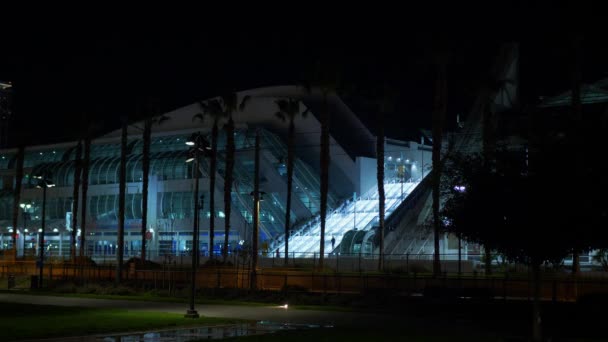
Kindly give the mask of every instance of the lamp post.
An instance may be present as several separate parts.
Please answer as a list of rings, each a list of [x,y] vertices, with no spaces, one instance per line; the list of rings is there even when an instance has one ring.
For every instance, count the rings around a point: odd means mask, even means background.
[[[43,282],[44,249],[45,227],[45,220],[46,198],[47,188],[53,187],[56,185],[52,182],[50,173],[48,172],[42,175],[35,176],[36,179],[38,179],[37,188],[42,188],[43,190],[42,212],[41,223],[41,229],[39,243],[39,261],[40,265],[39,270],[39,288],[42,288]]]
[[[259,131],[256,131],[255,144],[254,178],[254,190],[250,193],[253,197],[254,203],[253,221],[252,240],[252,261],[250,283],[250,289],[255,290],[257,286],[257,275],[258,251],[259,225],[260,202],[264,193],[259,190],[259,170],[260,148],[260,136]]]
[[[211,151],[209,143],[205,140],[203,136],[199,133],[193,133],[186,142],[186,145],[190,146],[188,153],[188,158],[185,162],[194,162],[193,167],[194,189],[193,197],[194,199],[193,233],[191,280],[190,305],[185,315],[186,318],[199,318],[199,315],[195,308],[196,274],[198,263],[199,245],[198,241],[199,235],[199,205],[198,201],[199,179],[199,162],[200,154],[209,155]]]
[[[32,208],[32,204],[30,203],[20,203],[20,207],[22,208],[23,224],[24,236],[23,241],[23,245],[22,250],[23,248],[23,254],[25,251],[25,231],[27,228],[27,224],[26,224],[30,209]]]

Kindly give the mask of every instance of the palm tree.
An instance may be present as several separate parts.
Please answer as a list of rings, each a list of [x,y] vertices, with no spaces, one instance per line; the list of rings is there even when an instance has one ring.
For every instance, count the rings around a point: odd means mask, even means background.
[[[205,116],[209,116],[212,121],[211,143],[212,153],[210,160],[210,164],[209,175],[210,179],[209,192],[210,190],[209,206],[211,214],[210,216],[209,237],[209,250],[210,254],[208,258],[213,259],[214,247],[215,213],[215,203],[214,199],[215,191],[215,187],[217,158],[218,130],[219,122],[225,114],[223,108],[222,103],[220,99],[215,99],[208,101],[199,103],[202,110],[202,112],[194,116],[193,120],[198,119],[203,122]]]
[[[235,124],[231,115],[224,127],[226,135],[226,154],[224,182],[224,205],[225,219],[224,217],[225,227],[224,244],[222,250],[223,261],[226,262],[228,251],[231,212],[231,197],[233,180],[233,176],[235,160],[235,138],[234,140]]]
[[[148,116],[144,121],[143,139],[142,160],[142,210],[141,233],[141,257],[142,267],[146,259],[146,242],[147,224],[148,202],[149,179],[150,163],[151,130],[153,118]]]
[[[153,112],[152,115],[148,115],[144,120],[143,138],[142,165],[142,212],[141,235],[141,263],[145,262],[146,258],[146,245],[147,241],[146,239],[147,227],[148,205],[149,178],[150,166],[150,156],[151,134],[152,125],[155,123],[160,125],[163,122],[169,119],[167,116],[157,114],[156,112]],[[158,109],[152,109],[150,110],[155,111]]]
[[[573,89],[572,87],[571,105],[573,114],[573,118],[577,127],[578,132],[584,132],[585,130],[583,126],[581,94],[582,79],[581,66],[581,50],[582,36],[574,35],[571,39],[573,53],[572,74]],[[581,250],[577,247],[573,248],[572,266],[571,273],[576,276],[580,271],[580,254]],[[587,149],[580,145],[576,150],[583,151]],[[585,175],[582,175],[576,178],[581,179]],[[578,167],[577,172],[582,171]],[[582,161],[576,164],[582,164]],[[583,139],[579,139],[580,142]]]
[[[325,242],[325,234],[327,210],[327,203],[329,187],[329,179],[330,155],[329,151],[330,139],[329,127],[330,123],[329,100],[329,96],[338,89],[339,79],[339,73],[337,69],[331,69],[318,62],[315,67],[308,83],[304,87],[310,95],[314,89],[318,89],[321,93],[322,97],[322,106],[320,122],[321,126],[320,145],[321,149],[320,158],[320,167],[321,171],[320,178],[320,240],[319,269],[323,269],[324,262]]]
[[[70,252],[70,256],[73,263],[76,259],[76,238],[78,217],[79,197],[79,193],[81,174],[81,161],[82,147],[82,143],[79,139],[75,150],[74,169],[73,199],[72,228],[71,237]],[[83,201],[85,200],[83,197]]]
[[[121,147],[121,151],[119,171],[119,192],[118,205],[119,205],[117,253],[117,263],[115,283],[118,284],[121,282],[122,278],[124,247],[124,236],[125,214],[126,181],[127,142],[128,121],[127,118],[122,118]]]
[[[86,225],[87,203],[87,197],[89,181],[90,158],[91,142],[91,130],[90,127],[84,140],[84,157],[82,161],[82,196],[81,229],[80,253],[79,254],[82,261],[85,254],[86,234]]]
[[[233,179],[233,173],[235,161],[235,149],[236,151],[234,136],[235,127],[233,119],[233,113],[237,111],[242,112],[245,108],[250,100],[250,96],[243,97],[239,103],[237,94],[233,92],[226,95],[221,96],[223,116],[228,118],[228,120],[224,127],[226,135],[226,162],[224,180],[224,199],[225,227],[224,242],[222,250],[223,261],[225,262],[227,258],[229,241],[231,208],[231,198]]]
[[[447,103],[446,66],[446,60],[439,60],[437,63],[437,72],[435,86],[434,107],[432,117],[433,122],[432,129],[433,142],[432,149],[432,163],[433,167],[432,174],[432,199],[434,246],[433,271],[435,276],[440,275],[441,270],[439,250],[439,244],[441,224],[439,208],[440,194],[441,170],[441,156],[443,129],[445,119]]]
[[[379,259],[378,270],[382,272],[383,266],[384,230],[385,212],[385,201],[384,178],[384,145],[385,141],[384,132],[384,110],[380,110],[377,117],[378,131],[378,135],[376,141],[377,172],[377,183],[379,198]]]
[[[308,110],[301,112],[300,107],[300,102],[301,101],[289,98],[275,101],[279,109],[279,110],[275,115],[284,122],[286,121],[289,123],[288,134],[287,172],[287,198],[286,207],[285,230],[285,253],[284,260],[286,267],[288,264],[288,248],[290,224],[291,204],[294,162],[295,156],[294,150],[295,146],[295,127],[294,122],[296,117],[301,114],[304,118],[307,114]]]
[[[232,115],[235,111],[243,111],[250,99],[249,95],[244,97],[239,104],[237,93],[230,93],[206,102],[200,102],[202,113],[195,115],[193,119],[197,119],[204,122],[204,116],[209,116],[213,123],[211,135],[211,145],[212,151],[210,161],[210,168],[209,172],[210,180],[210,199],[209,204],[211,213],[210,220],[210,229],[209,233],[210,239],[210,258],[213,258],[215,221],[215,203],[214,199],[217,161],[217,153],[219,122],[222,118],[228,117],[228,122],[226,126],[227,132],[226,170],[224,186],[225,234],[224,245],[222,249],[222,253],[225,261],[227,254],[228,238],[230,227],[231,201],[231,191],[233,180],[234,154],[235,149],[234,144],[234,124]]]
[[[17,258],[17,245],[16,241],[17,233],[17,227],[18,223],[20,198],[22,185],[23,175],[23,169],[25,153],[25,148],[22,144],[18,149],[16,157],[15,176],[15,186],[13,196],[13,211],[12,224],[13,228],[12,241],[12,247],[14,251],[14,257]]]

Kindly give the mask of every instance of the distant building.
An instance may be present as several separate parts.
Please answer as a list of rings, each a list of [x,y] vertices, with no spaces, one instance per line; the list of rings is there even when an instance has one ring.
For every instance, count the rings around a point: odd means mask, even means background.
[[[324,107],[321,94],[317,92],[308,93],[296,86],[282,86],[243,91],[238,94],[240,98],[247,95],[253,99],[244,111],[234,113],[236,152],[235,179],[231,196],[232,209],[229,251],[247,245],[251,239],[253,203],[250,194],[253,188],[254,154],[254,135],[259,130],[262,141],[260,173],[260,187],[266,194],[260,210],[260,243],[266,241],[271,251],[282,248],[285,214],[286,193],[287,124],[275,116],[277,99],[288,97],[300,100],[312,114],[296,117],[296,152],[291,215],[293,231],[306,238],[306,243],[292,242],[290,249],[306,256],[319,248],[319,238],[314,232],[320,206],[319,179],[320,125],[318,115]],[[193,189],[192,164],[185,162],[187,155],[186,139],[194,132],[210,133],[211,121],[197,122],[192,119],[202,109],[195,103],[164,114],[170,118],[152,129],[148,222],[149,256],[156,259],[169,255],[187,255],[192,248]],[[49,170],[57,187],[49,189],[46,212],[46,249],[53,255],[68,256],[71,228],[81,232],[83,227],[71,227],[75,142],[26,147],[21,203],[32,203],[27,213],[25,225],[20,214],[18,227],[11,226],[16,156],[16,149],[0,150],[0,249],[11,248],[11,233],[15,228],[20,233],[17,246],[20,255],[36,248],[41,211],[41,191],[33,186],[32,176]],[[375,137],[337,95],[329,95],[328,108],[331,114],[330,146],[331,160],[328,205],[332,221],[328,221],[329,237],[335,235],[337,247],[345,232],[352,229],[370,230],[377,220],[376,173]],[[120,160],[120,131],[116,130],[92,141],[85,234],[87,254],[99,260],[113,260],[117,246],[119,164]],[[387,214],[395,209],[430,169],[430,147],[413,142],[387,139],[385,164],[387,189]],[[125,257],[138,256],[141,251],[142,187],[142,145],[141,122],[129,126],[127,170]],[[225,164],[225,132],[220,129],[215,194],[215,212],[209,212],[209,162],[201,162],[202,177],[200,193],[205,195],[200,225],[200,249],[202,253],[219,252],[224,241],[224,224],[223,179]],[[215,245],[209,246],[209,217],[215,216]],[[335,220],[338,211],[343,212],[342,221]]]
[[[12,103],[12,94],[13,90],[11,82],[6,82],[0,81],[0,148],[5,148],[8,144],[8,134],[11,122],[13,118]]]

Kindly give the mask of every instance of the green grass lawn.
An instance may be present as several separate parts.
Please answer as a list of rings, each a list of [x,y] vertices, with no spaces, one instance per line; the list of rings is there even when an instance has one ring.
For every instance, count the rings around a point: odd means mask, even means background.
[[[216,325],[243,322],[241,320],[221,318],[203,317],[196,319],[188,319],[179,314],[139,311],[132,311],[121,309],[100,309],[69,307],[18,304],[14,303],[0,303],[0,329],[3,341],[26,339],[58,337],[145,330],[152,329],[162,329],[186,326],[193,326]]]

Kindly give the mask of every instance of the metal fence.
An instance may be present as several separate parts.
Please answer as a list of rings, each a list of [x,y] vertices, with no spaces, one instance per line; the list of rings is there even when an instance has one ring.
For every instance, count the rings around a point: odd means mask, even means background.
[[[341,272],[270,268],[262,268],[257,270],[256,285],[257,290],[279,291],[289,293],[358,294],[374,293],[382,295],[425,296],[505,299],[530,299],[533,294],[532,276],[527,273],[510,273],[488,276],[479,274],[459,275],[450,275],[446,273],[439,277],[424,273],[411,272],[403,273]],[[163,291],[175,295],[187,295],[191,278],[191,269],[185,265],[169,264],[163,265],[155,269],[137,269],[135,264],[125,266],[122,275],[124,284],[134,289],[155,290]],[[601,278],[573,277],[550,273],[545,273],[541,285],[541,296],[543,300],[562,301],[574,301],[582,297],[599,294],[608,295],[608,277]],[[66,263],[50,263],[44,268],[45,285],[50,286],[64,282],[78,284],[84,288],[106,282],[113,282],[116,275],[116,265],[77,265]],[[251,270],[247,264],[231,267],[200,267],[197,272],[196,286],[200,289],[246,290],[250,288]],[[22,280],[39,274],[35,262],[21,262],[5,263],[0,266],[0,282],[4,285],[9,284],[16,274],[21,278],[21,287],[28,287],[28,283]]]
[[[337,253],[326,253],[323,264],[324,270],[339,272],[363,272],[378,271],[379,255],[366,253],[341,254]],[[382,255],[384,267],[382,271],[388,273],[412,273],[423,274],[432,272],[434,254],[430,253],[423,254],[386,254]],[[320,260],[319,253],[290,252],[286,263],[283,253],[262,252],[258,253],[258,267],[269,268],[315,269],[319,267]],[[485,255],[477,253],[461,253],[460,257],[457,253],[442,253],[440,256],[441,272],[449,274],[485,274]],[[148,251],[147,260],[151,261],[160,265],[179,265],[184,266],[191,265],[192,256],[189,252],[173,253],[165,253],[161,251]],[[523,273],[528,272],[527,266],[521,264],[509,263],[498,254],[494,254],[492,258],[492,273]],[[245,250],[229,251],[226,261],[234,267],[240,267],[251,264],[251,254]],[[598,265],[594,264],[591,258],[581,258],[581,262],[583,273],[601,277],[608,274]],[[116,253],[96,253],[86,256],[97,265],[117,264],[117,257]],[[545,265],[544,270],[551,273],[568,273],[571,269],[571,264],[565,263],[560,265]],[[60,256],[49,253],[45,255],[45,263],[64,263],[70,261],[69,256]],[[132,251],[124,254],[123,262],[128,262],[131,258],[140,258],[140,252]],[[10,262],[14,260],[14,256],[8,253],[4,254],[0,250],[0,261]],[[19,261],[37,261],[39,255],[27,255],[16,259]],[[201,253],[199,259],[202,266],[210,259],[209,253]],[[216,253],[213,258],[223,261],[222,254]]]

